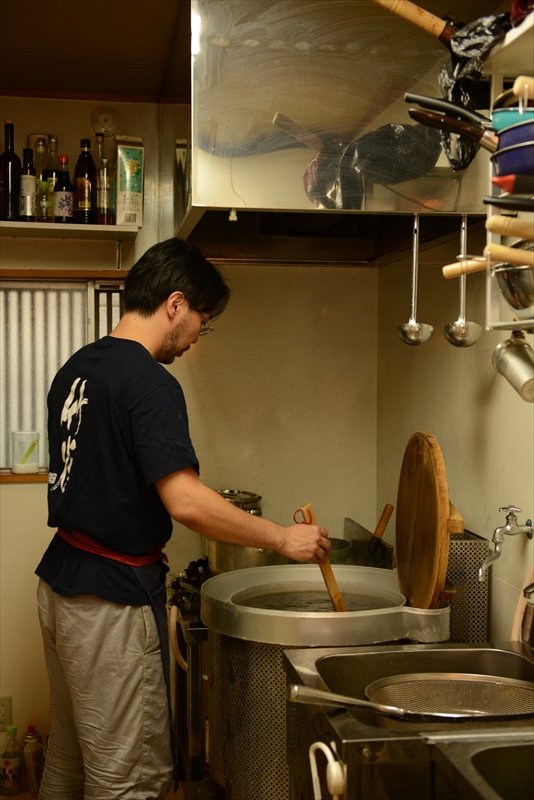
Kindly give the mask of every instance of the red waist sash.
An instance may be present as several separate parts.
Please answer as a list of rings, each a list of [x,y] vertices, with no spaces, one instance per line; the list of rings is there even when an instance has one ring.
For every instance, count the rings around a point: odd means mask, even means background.
[[[143,566],[155,563],[162,559],[166,561],[167,557],[161,548],[148,554],[138,556],[121,553],[98,543],[86,534],[76,530],[59,528],[56,533],[71,545],[76,548],[131,566]]]

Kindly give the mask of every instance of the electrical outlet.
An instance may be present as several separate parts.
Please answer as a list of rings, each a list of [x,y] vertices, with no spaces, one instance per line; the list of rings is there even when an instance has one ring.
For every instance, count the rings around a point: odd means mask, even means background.
[[[12,697],[0,697],[0,731],[5,731],[8,725],[12,724]]]

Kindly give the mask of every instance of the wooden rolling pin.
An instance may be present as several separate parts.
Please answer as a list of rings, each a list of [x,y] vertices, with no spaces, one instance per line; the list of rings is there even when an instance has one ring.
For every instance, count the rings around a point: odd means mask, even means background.
[[[520,99],[534,99],[534,78],[522,75],[516,78],[513,87],[513,94]]]
[[[502,215],[493,215],[488,217],[485,224],[486,230],[505,236],[514,236],[531,241],[534,240],[534,218],[518,218]]]
[[[342,612],[347,610],[343,600],[329,560],[319,562],[320,569],[329,595],[335,611]],[[311,503],[308,503],[300,509],[305,520],[310,524],[318,524]]]
[[[528,266],[530,268],[534,269],[534,251],[511,247],[494,243],[489,243],[484,250],[484,256],[488,257],[494,263],[505,263]]]

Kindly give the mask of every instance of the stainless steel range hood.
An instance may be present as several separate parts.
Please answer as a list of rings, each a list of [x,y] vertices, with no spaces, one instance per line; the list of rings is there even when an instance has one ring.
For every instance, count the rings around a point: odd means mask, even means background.
[[[443,236],[458,228],[454,216],[461,213],[483,215],[488,166],[487,153],[481,150],[467,169],[455,174],[441,150],[438,131],[411,122],[403,93],[408,90],[439,97],[438,75],[449,54],[442,42],[369,0],[192,0],[192,94],[191,205],[177,233],[199,244],[209,257],[288,263],[368,263],[408,245],[411,225],[401,220],[417,211],[429,216],[421,226],[422,240]],[[437,16],[453,15],[467,23],[498,8],[496,2],[426,0],[423,7]],[[362,176],[358,164],[364,142],[374,167]],[[338,168],[343,150],[343,171]],[[359,142],[356,152],[350,143]]]

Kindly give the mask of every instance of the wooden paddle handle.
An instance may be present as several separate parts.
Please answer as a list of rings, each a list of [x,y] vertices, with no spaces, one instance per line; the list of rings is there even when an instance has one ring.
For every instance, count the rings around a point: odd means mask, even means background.
[[[330,563],[328,559],[324,561],[319,562],[320,569],[329,595],[335,610],[341,612],[346,611],[346,607],[344,603]],[[309,518],[309,524],[317,524],[316,517],[311,503],[307,503],[306,505],[301,507],[304,516]]]
[[[445,278],[448,279],[456,278],[464,274],[482,271],[486,269],[487,263],[485,258],[473,259],[469,259],[451,264],[442,267],[442,273]]]
[[[494,243],[489,243],[484,250],[484,255],[490,258],[492,262],[497,263],[501,262],[519,265],[524,265],[534,269],[534,251],[520,249]]]
[[[493,215],[486,219],[485,227],[488,231],[505,236],[516,236],[530,241],[534,240],[534,220],[525,218],[518,218],[502,215]]]
[[[439,17],[407,0],[373,0],[376,4],[380,5],[437,38],[447,45],[455,31],[454,27]]]
[[[343,600],[329,560],[327,559],[318,563],[329,595],[331,599],[335,611],[342,612],[347,610]]]
[[[394,506],[390,504],[386,504],[379,519],[369,545],[369,549],[372,554],[378,548],[378,543],[382,537],[393,512]]]

